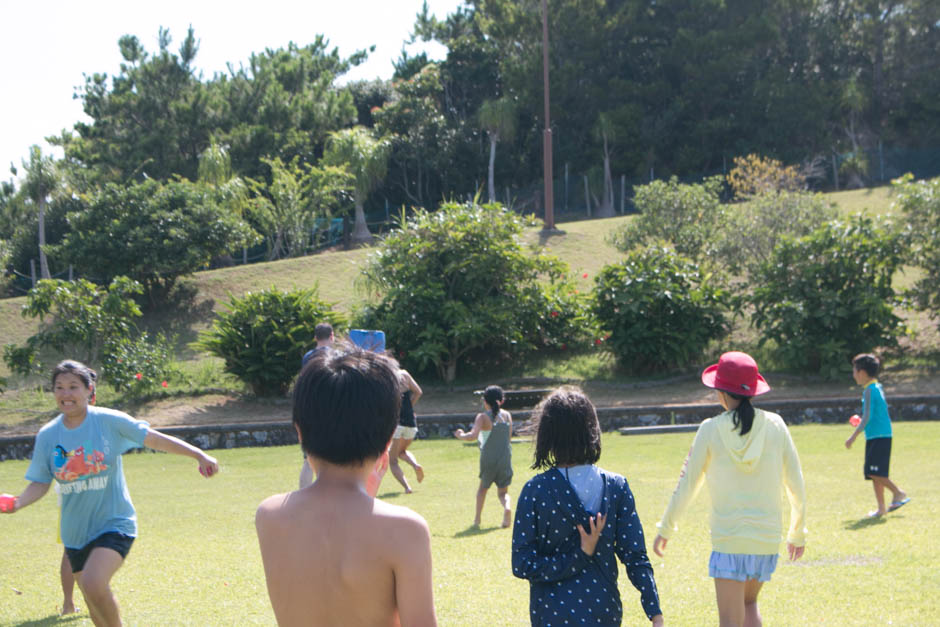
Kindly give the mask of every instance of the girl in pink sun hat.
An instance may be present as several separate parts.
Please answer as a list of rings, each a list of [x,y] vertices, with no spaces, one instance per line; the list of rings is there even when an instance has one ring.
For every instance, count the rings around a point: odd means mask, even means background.
[[[714,580],[720,624],[753,627],[762,624],[757,604],[758,593],[775,569],[783,533],[780,491],[784,487],[790,504],[789,528],[786,538],[789,557],[794,561],[803,555],[805,543],[805,489],[798,455],[786,425],[779,415],[753,407],[750,399],[771,390],[752,357],[742,352],[726,352],[702,373],[703,384],[716,390],[717,400],[726,411],[702,422],[696,434],[675,490],[660,522],[653,547],[655,554],[662,556],[679,518],[705,482],[708,486],[712,505],[710,518],[712,547],[708,573]]]

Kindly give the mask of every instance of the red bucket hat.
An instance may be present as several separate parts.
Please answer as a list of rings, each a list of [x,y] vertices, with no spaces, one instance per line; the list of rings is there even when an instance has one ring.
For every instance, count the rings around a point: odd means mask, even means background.
[[[718,363],[707,367],[703,372],[701,378],[705,386],[743,396],[756,396],[768,392],[771,388],[760,374],[756,363],[752,357],[746,353],[734,351],[722,354]]]

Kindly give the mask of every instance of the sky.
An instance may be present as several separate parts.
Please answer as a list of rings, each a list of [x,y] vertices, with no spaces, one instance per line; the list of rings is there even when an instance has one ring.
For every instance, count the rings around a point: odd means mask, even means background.
[[[388,78],[393,74],[392,60],[398,58],[424,0],[263,0],[259,2],[204,0],[141,2],[122,0],[0,0],[0,55],[4,88],[0,97],[0,180],[9,180],[11,161],[23,176],[22,162],[32,144],[39,144],[45,154],[62,155],[43,140],[73,126],[76,121],[86,120],[79,100],[72,98],[76,88],[84,84],[83,74],[118,74],[121,58],[117,43],[124,34],[136,35],[148,52],[156,52],[159,26],[168,27],[172,39],[170,50],[176,53],[191,24],[200,47],[194,63],[205,79],[226,70],[226,63],[246,63],[251,53],[286,47],[291,40],[301,46],[312,42],[317,34],[324,34],[343,56],[376,45],[368,60],[345,76],[346,80]],[[427,0],[430,12],[441,19],[464,3],[460,0]],[[407,48],[413,54],[425,49],[431,58],[442,58],[446,52],[441,45],[418,43]]]

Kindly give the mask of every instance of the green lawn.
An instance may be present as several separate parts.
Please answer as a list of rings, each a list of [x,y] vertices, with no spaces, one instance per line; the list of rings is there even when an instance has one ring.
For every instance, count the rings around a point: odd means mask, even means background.
[[[896,423],[892,477],[913,496],[910,505],[872,524],[861,519],[874,503],[870,485],[860,478],[862,446],[846,452],[843,445],[849,426],[797,426],[791,430],[800,451],[808,490],[809,544],[805,558],[793,566],[783,561],[762,595],[761,608],[767,625],[909,625],[932,624],[940,614],[940,544],[934,538],[940,527],[940,423]],[[160,455],[130,455],[125,458],[126,473],[139,515],[141,536],[113,583],[128,625],[180,624],[221,625],[272,623],[253,526],[254,507],[267,495],[294,487],[301,457],[296,447],[218,451],[223,473],[207,482],[187,459]],[[474,445],[442,440],[417,442],[412,449],[429,473],[414,495],[405,497],[389,475],[379,497],[410,506],[426,517],[432,530],[436,606],[441,625],[520,625],[527,621],[528,585],[510,572],[510,531],[497,528],[501,516],[493,493],[486,502],[483,530],[471,531],[478,453]],[[59,597],[58,566],[61,549],[56,543],[56,505],[52,495],[15,516],[0,516],[0,624],[52,624]],[[703,625],[716,623],[712,584],[707,577],[708,540],[706,494],[701,494],[685,517],[664,559],[653,559],[665,617],[671,625]],[[651,545],[656,523],[671,494],[693,434],[625,437],[606,433],[600,466],[628,476]],[[514,500],[530,475],[531,443],[521,441],[514,446],[516,476],[510,493]],[[20,492],[27,462],[4,462],[0,464],[0,491]],[[625,625],[646,625],[635,591],[621,572]],[[86,615],[63,623],[90,625]]]

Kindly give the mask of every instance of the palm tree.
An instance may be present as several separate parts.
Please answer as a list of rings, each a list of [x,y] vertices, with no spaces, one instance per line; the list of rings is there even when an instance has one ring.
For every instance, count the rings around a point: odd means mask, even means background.
[[[364,126],[356,126],[352,128],[331,132],[327,141],[324,162],[329,165],[345,166],[354,181],[355,223],[351,238],[353,243],[358,244],[371,243],[372,237],[365,219],[364,203],[370,193],[386,176],[391,143],[387,138],[375,138]]]
[[[38,144],[30,147],[29,162],[22,161],[26,174],[24,189],[27,195],[38,207],[38,240],[41,278],[47,279],[51,277],[44,248],[46,243],[45,232],[45,217],[47,198],[56,188],[58,184],[58,176],[56,170],[55,163],[51,157],[44,157]]]
[[[496,146],[499,141],[510,139],[514,133],[516,121],[516,111],[515,106],[511,100],[504,98],[496,100],[489,100],[482,103],[478,113],[480,124],[487,132],[490,142],[490,150],[488,170],[488,194],[489,202],[496,202],[494,168],[495,164]]]
[[[245,210],[249,203],[249,193],[247,185],[243,179],[233,174],[230,156],[226,147],[217,143],[215,139],[211,139],[209,147],[199,155],[198,174],[199,181],[208,184],[217,192],[220,202],[241,218],[244,218]],[[242,247],[242,264],[247,263],[247,247]]]

